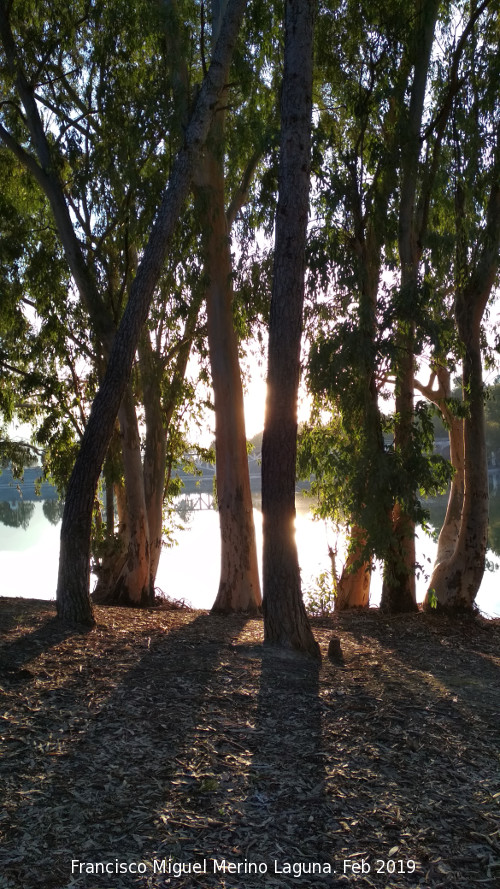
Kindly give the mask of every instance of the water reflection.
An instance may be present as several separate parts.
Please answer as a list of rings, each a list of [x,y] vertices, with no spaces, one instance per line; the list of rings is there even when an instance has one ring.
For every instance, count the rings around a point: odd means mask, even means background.
[[[488,544],[489,548],[495,555],[500,556],[500,471],[496,470],[490,471],[489,476],[490,488],[489,511],[489,533]],[[430,515],[430,522],[433,528],[438,532],[442,526],[446,512],[448,500],[448,495],[443,495],[425,503],[426,508],[428,508]]]
[[[212,493],[197,491],[183,494],[175,503],[176,509],[168,522],[172,529],[170,545],[166,545],[160,561],[157,584],[166,594],[175,599],[183,598],[196,608],[209,609],[215,600],[219,581],[220,562],[219,520]],[[0,595],[21,596],[49,599],[55,596],[59,550],[59,533],[62,504],[58,500],[0,502],[0,521],[4,522],[0,537]],[[297,494],[296,537],[304,591],[314,588],[319,575],[331,568],[327,547],[335,545],[335,532],[322,521],[314,521],[310,512],[311,498]],[[489,570],[485,574],[476,602],[482,612],[491,616],[500,616],[500,590],[496,574]],[[417,560],[424,568],[417,580],[417,595],[420,602],[425,594],[427,577],[433,565],[436,544],[420,529],[417,535]],[[500,556],[500,485],[491,498],[489,568],[496,563],[495,555]],[[447,498],[443,497],[428,503],[433,526],[439,528],[445,515]],[[254,518],[260,563],[262,530],[261,494],[254,492]],[[380,599],[381,585],[380,572],[375,572],[372,583],[371,605],[377,605]]]
[[[28,527],[35,509],[35,504],[32,502],[20,501],[14,502],[0,501],[0,522],[10,528],[21,528],[25,531]]]
[[[61,521],[64,509],[64,501],[57,499],[43,500],[43,512],[45,517],[52,525],[56,525]]]

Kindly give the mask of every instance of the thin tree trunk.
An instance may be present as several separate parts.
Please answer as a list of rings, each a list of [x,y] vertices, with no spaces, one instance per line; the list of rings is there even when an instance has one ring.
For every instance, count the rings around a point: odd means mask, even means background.
[[[122,440],[128,524],[128,536],[127,557],[114,590],[109,591],[111,598],[123,605],[142,606],[153,605],[153,598],[150,588],[150,545],[149,528],[144,485],[144,478],[141,454],[141,443],[132,390],[128,386],[118,413]]]
[[[128,520],[125,487],[123,481],[123,459],[119,425],[117,420],[108,450],[105,465],[108,475],[106,482],[106,490],[111,489],[110,500],[116,501],[118,521],[115,535],[113,522],[113,533],[107,532],[106,539],[102,552],[100,552],[94,569],[97,576],[97,582],[92,594],[92,601],[97,604],[106,604],[110,589],[113,590],[123,568],[128,548],[128,532],[129,524]]]
[[[131,289],[130,296],[111,351],[105,376],[94,401],[79,453],[68,486],[61,530],[61,541],[57,596],[58,618],[93,625],[94,619],[89,593],[90,542],[92,510],[96,487],[115,421],[131,370],[141,331],[147,317],[154,290],[163,266],[171,238],[191,184],[193,170],[198,154],[207,136],[218,98],[225,86],[234,47],[246,6],[246,0],[229,0],[220,35],[210,68],[201,88],[195,108],[185,135],[184,143],[177,156],[163,200]]]
[[[223,135],[221,122],[217,120],[212,128],[204,158],[196,174],[199,210],[202,214],[205,243],[205,269],[208,282],[206,297],[207,305],[208,337],[215,411],[216,473],[221,545],[221,569],[218,593],[213,608],[215,612],[255,612],[260,610],[261,598],[246,441],[243,394],[238,357],[238,346],[233,319],[232,265],[224,199],[224,179],[222,155]]]
[[[264,627],[266,641],[293,648],[320,658],[319,647],[313,636],[302,599],[300,572],[294,530],[297,433],[297,403],[300,369],[300,356],[304,291],[305,249],[309,202],[312,86],[313,27],[315,8],[314,0],[285,0],[285,54],[281,104],[281,123],[279,197],[276,218],[274,269],[270,319],[266,412],[262,451],[262,468]]]
[[[144,409],[146,430],[143,469],[144,492],[146,505],[150,547],[149,558],[150,575],[149,580],[151,601],[154,601],[154,589],[157,571],[162,549],[163,511],[165,488],[166,454],[166,430],[162,405],[162,395],[160,381],[163,369],[152,348],[148,333],[146,330],[139,347],[139,353],[142,389],[142,398]]]
[[[401,289],[404,305],[404,317],[398,322],[397,343],[399,355],[396,376],[395,406],[397,417],[394,446],[404,462],[411,457],[414,413],[414,350],[415,328],[411,306],[418,297],[419,271],[424,223],[419,229],[416,203],[418,174],[421,145],[421,131],[425,92],[439,4],[439,0],[420,0],[417,7],[418,20],[414,33],[414,72],[408,117],[402,135],[402,175],[399,218],[399,250],[401,266]],[[415,583],[415,523],[400,502],[396,502],[393,511],[393,539],[385,564],[381,608],[391,613],[417,610]]]
[[[254,613],[260,610],[261,597],[246,440],[243,393],[238,356],[238,342],[233,319],[233,297],[230,231],[226,215],[224,159],[225,139],[225,111],[221,110],[214,119],[204,151],[194,177],[196,197],[204,235],[204,266],[207,282],[206,298],[208,338],[215,413],[216,476],[221,548],[221,566],[218,592],[212,611],[221,613],[238,612]],[[212,41],[216,40],[226,0],[212,0]],[[223,95],[220,103],[227,104]]]

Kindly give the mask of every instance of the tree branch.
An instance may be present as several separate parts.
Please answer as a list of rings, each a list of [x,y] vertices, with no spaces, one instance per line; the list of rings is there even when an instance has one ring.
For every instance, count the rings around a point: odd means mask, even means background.
[[[262,157],[263,151],[259,147],[251,156],[243,172],[242,178],[238,186],[233,195],[226,213],[226,218],[228,231],[230,231],[235,221],[236,217],[248,200],[249,191],[252,180],[258,164]]]

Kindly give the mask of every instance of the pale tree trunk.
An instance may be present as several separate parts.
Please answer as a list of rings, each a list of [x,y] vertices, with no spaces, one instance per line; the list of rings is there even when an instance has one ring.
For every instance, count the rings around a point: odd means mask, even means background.
[[[459,535],[452,556],[435,567],[424,605],[429,610],[436,606],[438,610],[471,611],[484,574],[488,536],[488,521],[489,499],[482,370],[481,327],[484,312],[498,273],[500,245],[500,134],[497,128],[494,161],[490,172],[492,184],[487,206],[485,231],[482,235],[482,246],[475,266],[470,270],[468,261],[469,245],[463,224],[465,197],[461,184],[457,186],[456,197],[457,247],[455,312],[459,336],[464,346],[463,371],[463,395],[469,410],[464,421],[464,496]]]
[[[214,155],[211,139],[217,132],[219,121],[211,130],[210,143],[196,176],[200,194],[199,207],[202,212],[205,243],[205,269],[208,282],[206,295],[209,348],[215,411],[216,477],[221,543],[221,570],[218,594],[212,609],[217,612],[241,611],[254,612],[260,610],[261,598],[246,442],[243,395],[239,365],[237,340],[233,320],[232,266],[224,200],[224,180],[221,157]]]
[[[434,571],[440,563],[450,558],[456,546],[460,530],[465,484],[464,443],[464,420],[453,413],[448,404],[451,394],[451,377],[449,369],[437,363],[427,386],[416,382],[416,386],[420,392],[440,410],[447,426],[450,446],[450,460],[454,473],[451,483],[445,518],[438,537],[438,543],[434,566]],[[434,583],[432,575],[429,587],[433,589]],[[436,380],[438,384],[437,389],[433,387]]]
[[[412,448],[414,409],[414,349],[415,325],[412,319],[411,302],[418,297],[419,268],[425,224],[418,226],[416,199],[421,140],[421,129],[428,72],[439,5],[438,0],[421,0],[417,5],[418,22],[414,32],[414,73],[407,124],[402,133],[402,174],[399,215],[399,232],[398,237],[401,268],[401,290],[405,303],[405,317],[399,321],[396,339],[399,355],[396,371],[395,404],[397,418],[394,444],[395,450],[401,454],[404,463]],[[393,539],[385,561],[381,608],[389,613],[417,611],[415,583],[415,524],[400,502],[396,502],[393,511]]]
[[[363,562],[359,564],[366,541],[366,532],[356,526],[351,529],[350,535],[351,543],[355,545],[350,548],[342,573],[337,583],[337,588],[335,600],[335,611],[341,611],[353,608],[368,608],[369,602],[371,575],[371,562]]]
[[[449,420],[450,461],[454,470],[445,518],[439,534],[437,551],[435,561],[435,566],[450,558],[455,548],[459,535],[464,497],[465,487],[464,433],[464,419],[452,416]],[[431,578],[431,587],[433,583]]]
[[[303,602],[294,524],[297,434],[297,403],[300,369],[306,238],[309,203],[312,90],[313,25],[316,4],[311,0],[285,0],[285,54],[281,101],[281,121],[279,195],[276,218],[274,270],[270,318],[266,411],[262,450],[263,570],[263,606],[265,641],[303,651],[320,658],[319,647],[312,633]]]
[[[212,610],[219,613],[238,612],[254,613],[260,610],[261,597],[246,440],[243,393],[238,356],[238,343],[233,320],[232,260],[225,202],[224,152],[225,138],[225,113],[222,109],[214,119],[203,154],[194,177],[198,208],[204,235],[204,265],[207,281],[206,301],[209,351],[214,398],[217,499],[220,525],[221,561],[219,588]],[[217,37],[225,4],[224,0],[212,0],[213,40]]]
[[[483,578],[488,537],[488,505],[489,501],[482,373],[482,361],[480,343],[480,319],[475,319],[474,329],[467,331],[466,352],[463,371],[464,393],[469,405],[469,412],[464,422],[463,446],[464,450],[464,475],[465,483],[460,518],[458,522],[458,510],[461,491],[459,486],[454,500],[449,502],[447,517],[451,506],[454,510],[449,521],[445,521],[446,535],[433,571],[424,605],[427,610],[436,604],[438,608],[458,611],[471,609]],[[459,535],[453,538],[458,523]]]
[[[146,320],[157,282],[162,270],[171,238],[191,185],[193,168],[207,135],[218,99],[226,84],[230,63],[246,5],[246,0],[229,0],[220,36],[209,71],[203,82],[192,117],[185,133],[184,143],[175,160],[171,176],[147,245],[131,288],[129,299],[112,347],[104,379],[95,398],[82,442],[68,486],[61,530],[61,541],[57,595],[58,618],[93,625],[94,619],[89,593],[90,543],[92,511],[96,487],[115,421],[128,381],[142,328]]]

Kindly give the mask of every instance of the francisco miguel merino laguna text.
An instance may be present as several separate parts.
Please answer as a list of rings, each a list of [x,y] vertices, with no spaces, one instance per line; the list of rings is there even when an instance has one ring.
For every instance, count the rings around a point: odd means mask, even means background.
[[[124,862],[117,859],[105,862],[90,862],[73,859],[71,863],[71,873],[86,874],[145,874],[152,867],[153,873],[170,875],[177,877],[187,874],[205,874],[209,873],[240,874],[266,874],[270,872],[277,874],[285,874],[298,878],[304,875],[313,874],[334,874],[333,866],[327,862],[283,861],[274,860],[271,869],[266,862],[256,862],[245,860],[238,862],[222,859],[211,858],[196,862],[183,862],[174,860],[170,857],[162,859],[154,859],[150,862]]]

